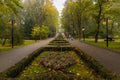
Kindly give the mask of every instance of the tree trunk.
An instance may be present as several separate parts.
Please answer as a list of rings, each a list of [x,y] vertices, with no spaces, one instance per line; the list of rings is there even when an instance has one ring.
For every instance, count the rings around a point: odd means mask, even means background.
[[[4,46],[6,42],[7,39],[5,38],[2,43],[2,46]]]
[[[95,36],[95,42],[97,43],[98,42],[98,38],[99,34],[100,23],[98,23],[98,24]]]
[[[97,26],[98,24],[95,36],[95,41],[97,44],[98,40],[99,32],[101,19],[102,9],[102,4],[100,2],[99,7],[99,11],[96,21],[97,19]]]
[[[78,32],[78,37],[80,41],[81,37],[81,14],[80,17],[77,13],[78,18],[77,22],[78,20],[78,29],[79,27]]]
[[[114,20],[111,25],[111,29],[110,30],[112,38],[113,37],[114,37],[113,31],[114,27]]]

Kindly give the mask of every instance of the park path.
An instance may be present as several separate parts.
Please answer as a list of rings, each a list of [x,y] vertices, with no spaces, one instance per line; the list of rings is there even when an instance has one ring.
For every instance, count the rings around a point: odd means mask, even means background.
[[[98,47],[88,44],[85,43],[81,41],[76,40],[72,40],[71,42],[70,40],[71,45],[72,45],[80,49],[84,52],[91,56],[92,57],[96,60],[100,62],[100,64],[101,64],[106,68],[112,71],[113,72],[118,73],[116,74],[120,75],[120,53],[115,52],[105,49]]]
[[[0,53],[0,72],[2,72],[14,65],[20,61],[25,57],[32,53],[33,52],[41,47],[43,47],[48,44],[52,39],[53,41],[53,38],[49,38],[51,39],[42,40],[34,44],[29,45],[21,48],[15,49],[5,52]]]

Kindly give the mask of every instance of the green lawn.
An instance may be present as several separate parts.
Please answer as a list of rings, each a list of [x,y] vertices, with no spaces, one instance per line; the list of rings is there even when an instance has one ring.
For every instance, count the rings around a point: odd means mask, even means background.
[[[4,46],[1,45],[1,41],[0,43],[0,52],[2,52],[7,51],[12,49],[10,44],[7,44]],[[31,44],[35,43],[35,41],[33,40],[26,40],[25,39],[24,44],[16,46],[14,46],[14,48],[18,48]]]
[[[109,49],[111,50],[120,52],[120,39],[116,39],[115,41],[109,41],[108,46],[108,48],[106,46],[106,41],[103,40],[105,39],[99,39],[97,43],[94,42],[94,39],[86,39],[85,42],[91,44],[101,47]]]

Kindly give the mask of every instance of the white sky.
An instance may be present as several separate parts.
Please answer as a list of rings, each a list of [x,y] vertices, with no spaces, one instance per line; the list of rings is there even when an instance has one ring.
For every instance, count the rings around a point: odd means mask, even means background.
[[[55,7],[56,7],[60,14],[61,14],[61,12],[64,6],[64,4],[66,0],[53,0],[53,3]],[[26,0],[21,0],[24,2]]]
[[[64,4],[66,0],[53,0],[53,3],[61,15],[61,12],[64,6]]]

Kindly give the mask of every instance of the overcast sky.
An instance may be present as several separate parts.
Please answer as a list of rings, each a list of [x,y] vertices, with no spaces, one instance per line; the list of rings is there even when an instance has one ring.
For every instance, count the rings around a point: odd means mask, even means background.
[[[55,5],[59,12],[60,14],[64,6],[64,4],[66,0],[52,0],[54,1],[54,5]]]

